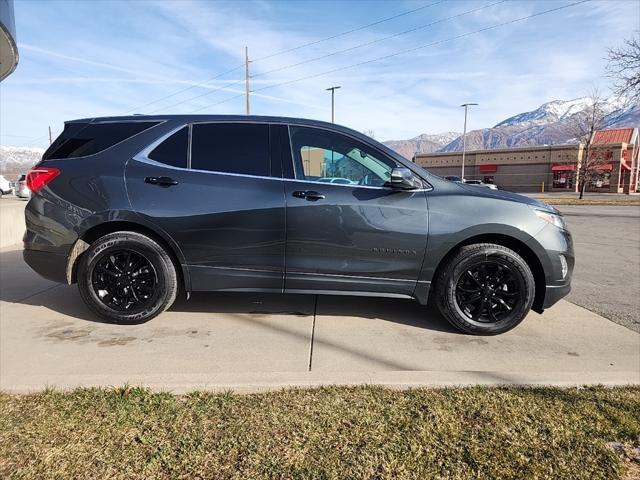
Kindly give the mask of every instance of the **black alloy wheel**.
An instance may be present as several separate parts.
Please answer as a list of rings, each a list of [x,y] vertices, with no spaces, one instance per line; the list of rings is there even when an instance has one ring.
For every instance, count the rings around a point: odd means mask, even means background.
[[[489,261],[482,261],[465,269],[459,278],[456,287],[456,300],[459,307],[468,318],[473,321],[489,323],[499,322],[507,318],[512,312],[517,311],[518,303],[523,301],[522,290],[522,281],[510,265],[505,262],[496,259]]]
[[[102,236],[93,242],[87,251],[80,256],[77,268],[77,281],[81,297],[92,312],[110,322],[124,324],[134,324],[147,321],[169,308],[175,300],[178,289],[178,279],[176,266],[168,252],[158,241],[144,234],[128,231],[119,231]]]
[[[434,299],[442,315],[456,328],[465,333],[480,335],[493,335],[506,332],[519,324],[529,312],[533,304],[536,286],[530,266],[517,252],[501,245],[485,243],[462,246],[444,261],[435,278]]]
[[[134,313],[145,309],[153,300],[157,293],[157,287],[158,279],[157,274],[151,262],[141,253],[134,250],[119,249],[105,252],[97,261],[92,273],[92,285],[95,293],[106,306],[118,311]]]

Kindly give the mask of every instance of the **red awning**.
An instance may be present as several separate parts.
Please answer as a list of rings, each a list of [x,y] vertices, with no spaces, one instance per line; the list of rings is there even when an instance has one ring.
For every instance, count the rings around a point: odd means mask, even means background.
[[[575,164],[557,164],[552,166],[552,171],[574,171],[575,169]]]
[[[613,170],[613,166],[610,162],[606,164],[596,164],[589,167],[588,166],[589,170],[605,171],[609,171]]]
[[[498,166],[496,165],[480,165],[479,168],[479,172],[482,173],[487,173],[496,172],[498,168]]]

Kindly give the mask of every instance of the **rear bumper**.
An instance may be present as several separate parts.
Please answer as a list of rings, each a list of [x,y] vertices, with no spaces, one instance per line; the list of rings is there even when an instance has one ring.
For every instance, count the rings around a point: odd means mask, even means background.
[[[67,259],[67,255],[58,253],[27,249],[23,249],[23,259],[34,271],[46,279],[61,283],[67,283],[66,275]]]
[[[546,288],[543,306],[545,309],[550,307],[556,303],[561,299],[570,293],[571,289],[571,283],[566,283],[568,284],[557,286],[547,286]]]

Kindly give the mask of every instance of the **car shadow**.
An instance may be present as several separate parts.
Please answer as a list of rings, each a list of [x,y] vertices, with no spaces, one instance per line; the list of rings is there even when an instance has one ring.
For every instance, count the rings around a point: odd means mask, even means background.
[[[436,331],[451,333],[455,331],[435,308],[422,306],[416,302],[408,300],[373,297],[331,296],[317,295],[256,293],[199,292],[192,294],[189,300],[179,297],[168,311],[175,313],[240,314],[255,315],[285,315],[297,317],[321,316],[363,318],[384,321]],[[7,298],[2,300],[10,303],[44,307],[60,314],[89,322],[102,323],[110,323],[91,313],[81,299],[76,286],[56,285],[24,298]],[[147,324],[153,324],[155,319],[151,319]]]

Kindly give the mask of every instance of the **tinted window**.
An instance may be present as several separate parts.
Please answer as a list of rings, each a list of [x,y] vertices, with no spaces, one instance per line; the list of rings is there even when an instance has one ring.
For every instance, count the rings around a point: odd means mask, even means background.
[[[109,123],[83,124],[68,124],[62,133],[45,153],[42,159],[59,159],[79,157],[95,154],[158,124],[160,122],[111,122]]]
[[[397,166],[395,162],[375,151],[363,143],[344,135],[324,130],[305,127],[291,127],[291,139],[294,159],[296,163],[297,177],[302,179],[346,185],[384,186],[390,179],[392,169]]]
[[[209,124],[194,124],[192,132],[191,165],[193,169],[261,176],[270,176],[270,167],[269,126],[265,124],[247,124],[237,123],[233,124],[211,123]]]
[[[186,168],[187,164],[188,136],[188,127],[183,128],[166,139],[160,144],[149,154],[149,158],[156,161],[169,165],[177,167]]]

